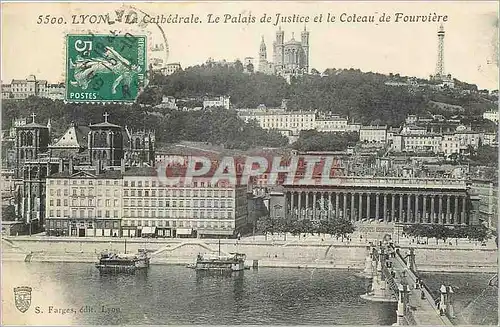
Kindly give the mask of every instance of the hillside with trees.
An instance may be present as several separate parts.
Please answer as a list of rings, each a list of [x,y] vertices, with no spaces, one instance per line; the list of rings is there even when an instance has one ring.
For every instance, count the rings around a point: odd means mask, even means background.
[[[394,80],[395,76],[405,82],[406,78],[398,75],[387,75],[351,69],[328,69],[322,74],[313,74],[294,79],[288,84],[282,78],[257,72],[252,74],[244,73],[242,65],[226,65],[209,64],[187,68],[169,76],[155,75],[152,81],[152,86],[143,96],[141,101],[150,104],[160,103],[162,95],[173,96],[177,98],[230,95],[232,104],[237,108],[254,108],[263,103],[268,107],[278,107],[283,99],[288,99],[288,110],[316,110],[349,116],[356,121],[365,124],[387,124],[395,126],[401,124],[408,114],[443,114],[448,117],[453,115],[480,116],[484,111],[498,107],[495,102],[476,92],[477,86],[457,81],[458,84],[467,88],[467,93],[460,90],[435,90],[430,87],[420,87],[414,88],[389,86],[384,83]],[[440,106],[435,103],[449,104],[451,106]],[[421,79],[422,84],[428,82]]]

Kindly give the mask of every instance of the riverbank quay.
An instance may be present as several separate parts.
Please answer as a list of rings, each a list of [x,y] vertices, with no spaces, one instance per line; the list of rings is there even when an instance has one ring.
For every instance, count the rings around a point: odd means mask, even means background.
[[[151,264],[170,264],[185,265],[193,262],[197,254],[219,252],[219,239],[165,239],[111,238],[27,236],[2,237],[1,252],[3,261],[52,262],[95,262],[100,252],[107,250],[122,252],[135,253],[139,249],[147,249],[151,256]],[[272,267],[332,269],[363,269],[369,243],[359,240],[343,242],[334,238],[308,237],[288,237],[286,241],[272,238],[264,239],[260,237],[254,239],[250,237],[239,239],[220,240],[220,248],[221,254],[238,252],[247,254],[247,265],[251,266],[255,263],[259,267]],[[404,253],[411,247],[415,249],[416,261],[418,271],[427,272],[497,272],[497,249],[490,246],[478,246],[462,241],[458,245],[428,244],[401,244],[400,249]]]

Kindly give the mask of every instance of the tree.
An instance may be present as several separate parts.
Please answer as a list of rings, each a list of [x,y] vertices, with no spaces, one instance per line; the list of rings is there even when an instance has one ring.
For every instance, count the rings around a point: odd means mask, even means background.
[[[247,72],[252,73],[254,73],[254,65],[251,63],[249,63],[246,67]]]

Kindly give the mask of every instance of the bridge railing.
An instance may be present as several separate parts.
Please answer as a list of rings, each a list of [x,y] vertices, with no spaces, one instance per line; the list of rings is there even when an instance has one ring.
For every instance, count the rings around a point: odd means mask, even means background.
[[[435,298],[432,294],[430,290],[425,283],[420,282],[421,287],[421,291],[424,292],[425,298],[428,303],[435,312],[439,311],[437,306],[435,302]],[[406,276],[414,285],[417,279],[417,275],[415,271],[408,269]],[[395,259],[399,262],[398,263],[404,267],[406,267],[406,261],[398,251],[396,251],[396,255]],[[442,321],[444,325],[453,325],[447,316],[440,316]]]

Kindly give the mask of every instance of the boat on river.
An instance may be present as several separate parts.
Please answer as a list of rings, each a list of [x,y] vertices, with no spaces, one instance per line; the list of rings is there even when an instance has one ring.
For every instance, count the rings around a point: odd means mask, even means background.
[[[227,272],[229,273],[242,271],[246,269],[245,264],[246,255],[241,253],[231,253],[228,255],[221,255],[220,246],[220,239],[219,242],[219,250],[217,255],[209,254],[198,254],[194,265],[188,265],[188,268],[192,268],[197,271],[216,272],[224,273]]]
[[[96,262],[96,268],[98,268],[100,272],[107,273],[132,272],[149,268],[150,259],[146,251],[141,249],[135,254],[122,254],[108,251],[101,253],[98,264]]]
[[[234,272],[243,271],[245,268],[245,263],[246,255],[239,253],[233,253],[227,256],[217,255],[206,255],[198,254],[195,265],[192,267],[197,271],[204,271],[227,272]]]

